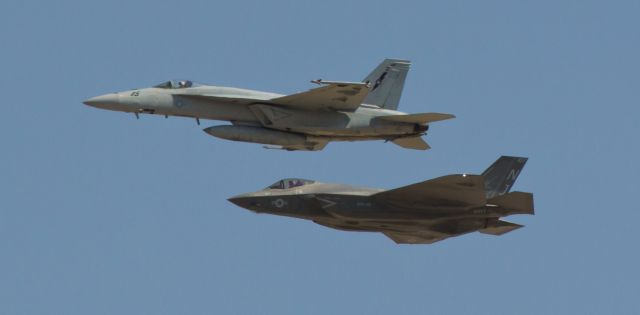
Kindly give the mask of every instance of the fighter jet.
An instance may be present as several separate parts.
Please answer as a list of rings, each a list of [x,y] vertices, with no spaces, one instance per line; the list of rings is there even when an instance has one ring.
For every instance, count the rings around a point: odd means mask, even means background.
[[[477,231],[486,234],[501,235],[523,226],[500,220],[501,217],[517,214],[534,214],[533,194],[525,192],[509,192],[525,164],[528,158],[518,157],[502,156],[480,175],[459,174],[445,176],[390,190],[356,187],[340,184],[331,184],[303,179],[283,179],[260,191],[236,196],[229,199],[232,203],[255,212],[285,216],[310,220],[320,225],[340,230],[351,231],[380,232],[399,244],[430,244],[447,238]]]
[[[430,123],[455,117],[453,115],[437,113],[407,114],[397,110],[410,62],[406,60],[386,59],[361,82],[326,81],[321,79],[310,81],[322,86],[305,92],[287,95],[244,89],[196,84],[187,80],[165,82],[152,87],[107,94],[87,99],[84,104],[103,109],[133,113],[139,118],[139,114],[152,114],[195,118],[199,125],[202,119],[230,121],[230,125],[211,126],[203,130],[210,135],[229,140],[265,144],[267,148],[314,151],[323,149],[329,141],[386,140],[405,148],[424,150],[431,148],[421,137],[426,134]]]

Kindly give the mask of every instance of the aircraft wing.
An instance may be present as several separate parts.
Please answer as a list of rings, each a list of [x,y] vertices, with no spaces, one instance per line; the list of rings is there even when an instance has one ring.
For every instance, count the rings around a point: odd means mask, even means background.
[[[369,90],[366,83],[338,82],[331,82],[322,87],[303,92],[281,97],[271,99],[268,103],[294,108],[309,110],[332,110],[353,111],[361,105]]]
[[[398,244],[431,244],[452,237],[456,237],[461,235],[478,231],[485,234],[497,235],[501,235],[522,227],[521,225],[495,219],[477,218],[473,219],[453,219],[423,223],[394,222],[383,220],[374,221],[370,220],[355,221],[347,219],[325,218],[320,218],[312,220],[317,224],[340,230],[353,231],[380,232]]]
[[[304,145],[300,145],[278,146],[264,146],[264,148],[269,149],[279,149],[289,151],[316,151],[323,150],[324,148],[328,143],[328,141],[319,141],[317,142],[310,142]]]
[[[383,234],[391,239],[398,244],[431,244],[445,239],[449,237],[448,235],[439,235],[426,233],[412,232],[407,233],[395,232],[383,232]]]
[[[357,231],[380,232],[391,239],[398,244],[430,244],[447,238],[453,235],[432,231],[427,229],[421,230],[417,230],[413,229],[404,231],[404,226],[386,222],[360,222],[361,224],[354,225],[342,220],[328,219],[317,219],[312,222],[321,225],[339,230],[350,231]]]
[[[420,136],[416,136],[414,137],[405,137],[399,138],[392,140],[393,143],[398,145],[404,148],[419,150],[427,150],[431,148]]]
[[[393,115],[379,116],[375,119],[397,122],[409,123],[422,124],[428,124],[434,122],[455,118],[455,115],[450,114],[436,113],[419,113],[415,114]]]
[[[523,227],[522,225],[496,219],[491,220],[485,219],[469,220],[453,220],[445,221],[430,227],[424,230],[404,230],[381,231],[388,237],[399,244],[430,244],[450,237],[454,237],[477,231],[484,234],[499,236],[517,229]]]
[[[214,87],[214,88],[202,90],[197,88],[180,91],[173,94],[175,96],[187,98],[196,99],[207,101],[221,102],[247,105],[257,103],[262,103],[267,102],[271,99],[283,96],[278,94],[258,91],[234,88],[220,87]]]
[[[233,103],[246,105],[254,103],[261,101],[253,98],[248,98],[241,96],[226,96],[228,95],[223,96],[210,94],[177,94],[177,93],[173,96],[177,96],[194,99],[198,99],[206,101],[212,101]]]
[[[484,186],[484,178],[479,175],[449,175],[402,187],[378,193],[372,197],[405,203],[412,203],[416,202],[425,203],[441,206],[455,206],[486,205],[486,200]]]
[[[500,220],[496,220],[488,225],[484,229],[480,229],[479,232],[481,233],[499,236],[512,231],[519,228],[524,227],[521,225],[510,222]]]

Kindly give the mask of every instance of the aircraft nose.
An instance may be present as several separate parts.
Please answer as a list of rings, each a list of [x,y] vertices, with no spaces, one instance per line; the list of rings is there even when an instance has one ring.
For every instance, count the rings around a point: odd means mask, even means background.
[[[261,197],[257,196],[253,193],[247,193],[239,195],[230,198],[227,200],[238,206],[255,212],[261,212],[265,206],[262,201]]]
[[[251,198],[247,197],[246,197],[243,195],[240,195],[229,198],[228,201],[229,201],[240,207],[245,208],[249,208]]]
[[[83,103],[89,106],[91,106],[99,108],[109,108],[115,106],[119,103],[119,95],[115,93],[110,93],[112,94],[107,94],[90,98],[84,101]]]

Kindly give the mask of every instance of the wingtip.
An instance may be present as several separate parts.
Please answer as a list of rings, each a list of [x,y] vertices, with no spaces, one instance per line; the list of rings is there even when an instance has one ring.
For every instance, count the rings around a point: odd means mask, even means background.
[[[456,118],[456,116],[452,114],[442,113],[444,114],[440,114],[441,116],[442,117],[438,120],[447,120]]]

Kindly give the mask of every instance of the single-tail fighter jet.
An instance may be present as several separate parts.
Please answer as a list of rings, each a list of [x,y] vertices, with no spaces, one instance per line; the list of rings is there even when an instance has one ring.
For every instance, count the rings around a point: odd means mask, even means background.
[[[501,217],[517,214],[534,214],[533,194],[525,192],[509,192],[528,158],[502,156],[480,175],[461,174],[444,176],[399,188],[387,190],[357,187],[340,184],[331,184],[302,179],[287,179],[281,180],[261,191],[239,195],[228,199],[234,204],[258,213],[266,213],[310,220],[318,224],[335,229],[349,231],[380,232],[399,244],[430,244],[447,238],[477,231],[486,234],[501,235],[523,226],[500,220]]]
[[[322,86],[305,92],[286,95],[244,89],[196,84],[190,81],[168,81],[152,87],[132,90],[93,97],[83,103],[98,108],[133,113],[138,117],[142,113],[195,118],[199,125],[201,119],[224,120],[232,123],[228,125],[207,127],[204,131],[213,136],[230,140],[266,144],[270,148],[290,150],[322,150],[329,141],[388,140],[404,148],[423,150],[431,148],[421,137],[426,134],[430,123],[455,117],[449,114],[433,113],[407,114],[397,110],[410,62],[406,60],[386,59],[374,71],[361,82],[346,82],[318,80],[310,81]]]

